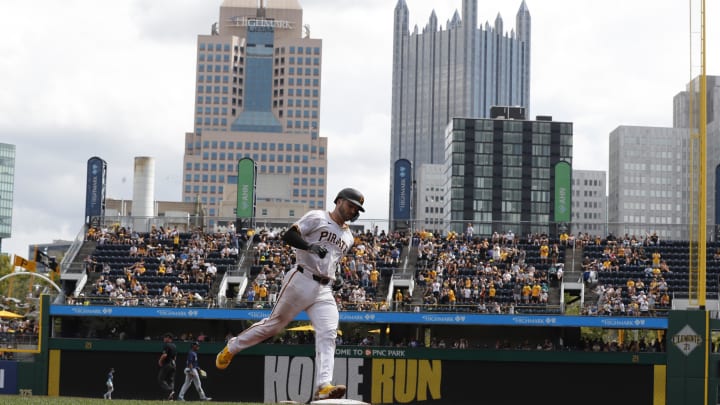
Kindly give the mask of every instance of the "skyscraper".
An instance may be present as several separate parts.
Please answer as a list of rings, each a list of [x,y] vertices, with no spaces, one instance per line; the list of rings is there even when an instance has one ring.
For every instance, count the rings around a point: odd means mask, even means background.
[[[608,235],[607,216],[606,172],[595,170],[572,170],[572,233],[578,233],[580,232],[603,236]]]
[[[468,222],[473,223],[475,232],[480,235],[489,235],[496,231],[503,234],[511,230],[517,235],[536,233],[556,234],[567,229],[571,220],[571,178],[573,135],[573,123],[553,121],[551,116],[541,116],[535,120],[497,119],[472,119],[454,118],[447,128],[444,198],[445,229],[462,234]]]
[[[708,226],[714,226],[713,238],[717,240],[720,236],[720,175],[717,175],[720,171],[720,76],[706,76],[706,88],[707,106],[706,113],[707,135],[706,139],[707,147],[706,174],[707,197],[706,204],[707,215],[706,220]],[[691,128],[690,122],[692,118],[692,133],[699,134],[700,77],[696,77],[686,85],[686,89],[673,97],[673,128]],[[696,165],[694,173],[699,173],[697,150],[695,148],[696,158],[692,161]],[[694,147],[697,148],[697,140]],[[692,104],[692,115],[690,110]]]
[[[0,143],[0,252],[2,245],[2,239],[11,237],[12,229],[13,191],[14,187],[15,153],[15,145],[3,143]]]
[[[530,77],[530,14],[523,0],[516,16],[516,31],[504,32],[503,20],[498,13],[493,26],[486,22],[483,28],[478,28],[477,0],[462,0],[462,21],[457,11],[443,29],[433,11],[427,24],[421,31],[416,26],[411,32],[409,26],[409,11],[405,0],[398,0],[394,13],[391,135],[391,167],[396,160],[404,158],[411,162],[415,179],[422,164],[444,164],[445,128],[453,117],[474,118],[488,118],[491,107],[496,105],[524,107],[529,116]],[[391,178],[391,201],[394,184]]]
[[[687,239],[688,187],[688,145],[689,135],[687,129],[622,125],[613,130],[609,137],[608,218],[609,231],[619,236],[627,234],[642,237],[655,232],[662,238],[671,239]]]
[[[699,175],[699,144],[689,132],[697,133],[699,114],[699,78],[695,78],[673,98],[673,128],[620,125],[609,134],[608,218],[610,231],[620,235],[625,233],[643,235],[647,232],[656,232],[659,236],[669,239],[688,239],[688,224],[698,223],[696,205],[692,219],[689,215],[692,204],[706,203],[706,219],[708,240],[717,240],[720,233],[720,190],[718,173],[720,169],[720,107],[720,79],[716,76],[707,76],[707,155],[705,184],[707,188],[707,199],[703,202],[694,201],[698,193],[698,180],[691,177]],[[691,116],[693,131],[689,131]],[[694,165],[694,172],[689,168]]]
[[[326,197],[327,139],[319,136],[321,79],[322,40],[310,38],[309,26],[303,25],[301,8],[297,0],[224,0],[220,8],[219,21],[213,24],[210,35],[199,35],[197,42],[196,90],[194,131],[186,134],[183,168],[183,201],[192,202],[198,200],[204,204],[210,217],[230,217],[236,200],[238,159],[249,158],[256,162],[258,176],[257,205],[286,218],[310,208],[324,208]]]

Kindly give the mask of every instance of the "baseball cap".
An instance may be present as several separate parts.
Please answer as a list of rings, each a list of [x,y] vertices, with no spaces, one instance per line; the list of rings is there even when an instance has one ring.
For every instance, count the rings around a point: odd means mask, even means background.
[[[198,346],[201,344],[197,341],[193,341],[192,344],[192,346]]]
[[[168,338],[173,339],[174,337],[174,335],[172,333],[168,332],[163,335],[163,338]]]

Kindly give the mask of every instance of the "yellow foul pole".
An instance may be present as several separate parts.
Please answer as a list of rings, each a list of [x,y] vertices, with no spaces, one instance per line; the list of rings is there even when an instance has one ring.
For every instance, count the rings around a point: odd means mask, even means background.
[[[693,40],[692,25],[693,15],[692,0],[688,1],[689,9],[689,48],[689,65],[688,108],[688,181],[689,188],[688,209],[689,269],[689,278],[688,291],[690,301],[695,300],[692,293],[696,288],[696,281],[698,272],[697,255],[697,249],[698,225],[696,216],[699,203],[699,199],[696,194],[697,180],[697,174],[698,168],[695,159],[700,158],[695,155],[699,141],[697,132],[695,128],[694,96],[695,90],[693,71]]]
[[[706,70],[706,5],[705,0],[701,0],[701,63],[700,86],[700,98],[699,127],[701,152],[700,181],[700,203],[701,226],[699,250],[699,269],[698,292],[699,297],[698,304],[700,310],[705,311],[706,305],[706,257],[707,217],[706,213],[707,209],[707,186],[706,182],[707,164],[707,93]],[[704,381],[704,394],[705,404],[708,404],[709,380],[709,355],[706,355],[704,368],[705,372]],[[705,316],[706,321],[705,346],[708,353],[710,348],[709,342],[710,334],[708,313]]]
[[[698,124],[699,128],[700,142],[699,148],[700,156],[699,184],[698,247],[698,301],[699,309],[704,310],[706,302],[706,250],[707,228],[707,125],[707,114],[706,49],[705,20],[706,19],[705,0],[701,0],[701,67],[699,97],[700,98],[699,109],[699,120]]]

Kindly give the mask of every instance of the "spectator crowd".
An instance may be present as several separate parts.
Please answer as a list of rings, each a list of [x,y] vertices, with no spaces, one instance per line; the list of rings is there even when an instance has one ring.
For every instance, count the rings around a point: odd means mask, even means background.
[[[85,270],[93,280],[87,295],[83,292],[77,297],[68,297],[69,304],[111,303],[115,305],[130,306],[142,305],[147,306],[212,306],[214,299],[209,293],[220,272],[237,263],[244,237],[235,233],[233,226],[226,228],[225,232],[205,233],[199,230],[187,232],[179,230],[175,227],[168,229],[153,226],[150,232],[139,233],[116,224],[109,227],[93,227],[87,232],[86,239],[97,243],[95,251],[84,260]]]
[[[551,288],[560,284],[566,272],[564,253],[567,248],[583,249],[585,256],[582,263],[583,279],[595,294],[580,311],[586,315],[639,316],[667,315],[678,276],[688,278],[685,273],[676,274],[672,260],[667,260],[666,243],[655,233],[639,237],[632,235],[599,237],[581,233],[575,235],[563,233],[554,239],[541,232],[520,236],[509,230],[503,233],[495,232],[487,237],[476,234],[469,223],[466,231],[439,236],[428,232],[402,233],[381,231],[377,229],[354,231],[355,243],[351,250],[341,261],[336,273],[335,297],[340,310],[371,311],[437,311],[499,314],[532,313],[560,313],[559,300],[551,295]],[[212,233],[153,227],[150,232],[141,233],[116,225],[90,228],[86,238],[97,243],[96,250],[83,261],[88,274],[93,274],[91,287],[78,297],[68,297],[69,304],[109,303],[127,306],[217,306],[212,288],[229,267],[237,266],[241,254],[245,251],[249,261],[249,284],[242,292],[232,285],[227,295],[232,306],[251,308],[271,308],[277,299],[284,276],[294,263],[294,251],[281,240],[282,228],[260,228],[237,234],[232,224]],[[388,291],[390,279],[410,252],[416,257],[407,257],[413,273],[414,289],[404,288]],[[709,256],[720,264],[720,246]],[[247,242],[250,250],[243,250]]]

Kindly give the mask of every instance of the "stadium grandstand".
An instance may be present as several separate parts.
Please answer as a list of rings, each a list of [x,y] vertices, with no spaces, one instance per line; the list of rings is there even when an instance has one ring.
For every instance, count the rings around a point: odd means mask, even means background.
[[[356,228],[354,245],[337,270],[335,291],[340,310],[353,311],[444,312],[491,314],[563,314],[578,300],[581,314],[593,316],[666,316],[669,310],[686,304],[689,285],[689,245],[687,241],[665,241],[651,235],[640,238],[633,236],[558,235],[557,239],[544,234],[516,235],[509,231],[503,234],[476,235],[469,239],[457,234],[437,235],[427,232],[401,233]],[[236,232],[232,220],[230,226],[210,231],[153,225],[148,232],[137,232],[117,224],[89,228],[76,248],[77,254],[72,261],[64,260],[62,277],[65,303],[72,305],[148,306],[271,309],[283,277],[294,263],[294,252],[279,239],[284,227],[259,227]],[[720,243],[711,242],[708,249],[707,296],[711,305],[717,305],[720,268]]]

